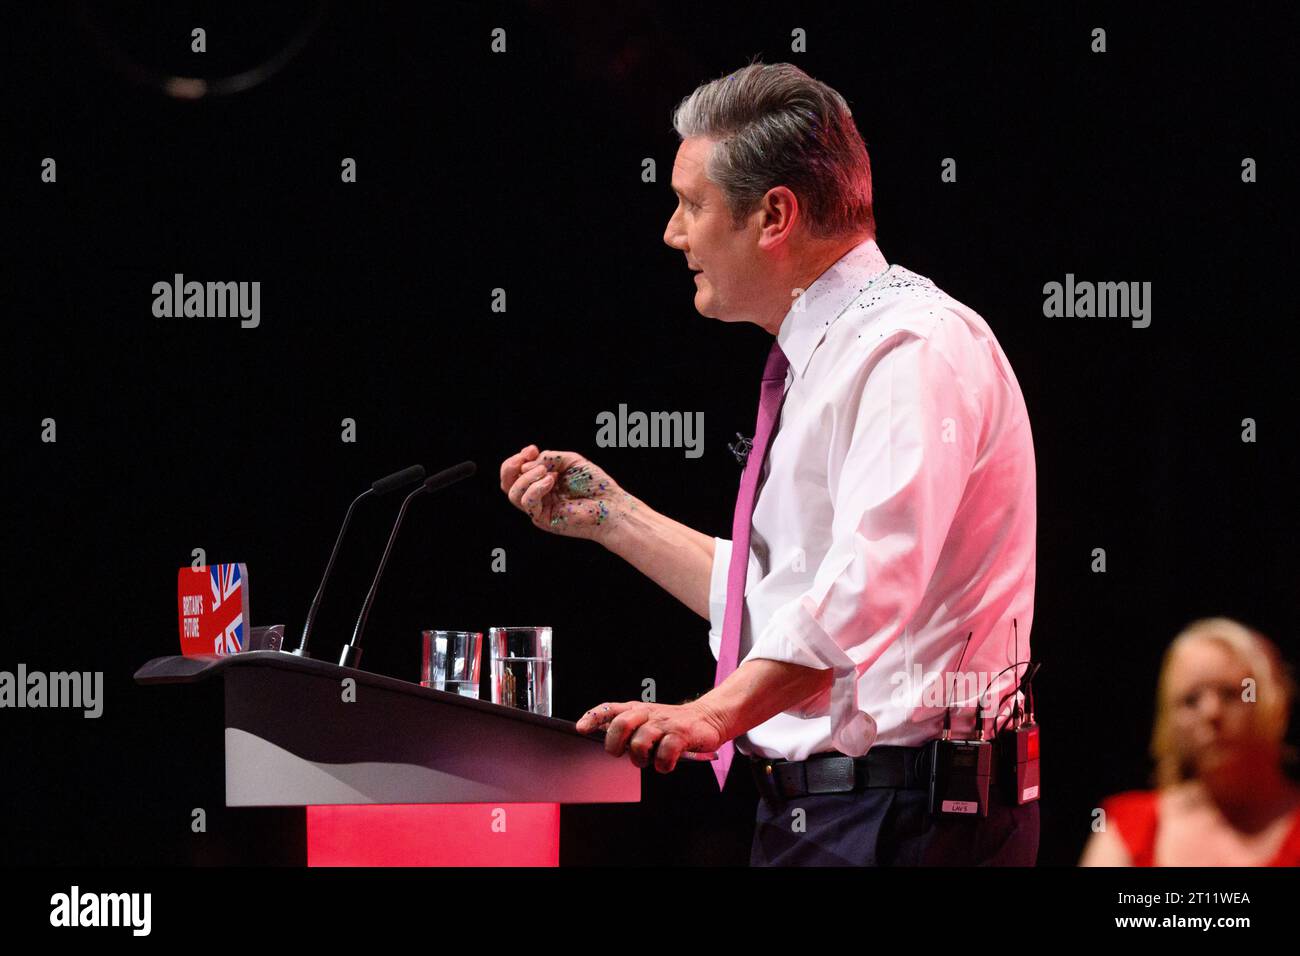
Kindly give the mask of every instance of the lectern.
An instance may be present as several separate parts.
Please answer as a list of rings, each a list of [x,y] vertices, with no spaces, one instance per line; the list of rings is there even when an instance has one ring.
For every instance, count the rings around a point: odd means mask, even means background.
[[[638,802],[642,772],[629,761],[608,756],[600,740],[578,733],[575,724],[327,662],[275,651],[251,651],[220,657],[165,656],[149,661],[134,674],[139,684],[188,683],[217,678],[224,680],[224,738],[227,806],[306,806],[308,865],[559,865],[559,804]]]

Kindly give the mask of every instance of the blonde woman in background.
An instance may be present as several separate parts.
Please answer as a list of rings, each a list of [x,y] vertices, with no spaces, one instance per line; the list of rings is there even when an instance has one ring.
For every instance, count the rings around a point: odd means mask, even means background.
[[[1284,741],[1294,686],[1276,647],[1266,638],[1229,618],[1198,619],[1177,636],[1167,650],[1160,671],[1151,753],[1155,761],[1155,791],[1127,791],[1104,800],[1105,830],[1092,834],[1079,865],[1092,866],[1294,866],[1300,864],[1300,788],[1283,773],[1282,764],[1293,756]]]

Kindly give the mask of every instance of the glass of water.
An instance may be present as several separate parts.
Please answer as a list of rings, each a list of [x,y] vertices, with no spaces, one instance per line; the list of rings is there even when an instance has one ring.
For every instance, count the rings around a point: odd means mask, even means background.
[[[490,665],[490,678],[493,703],[514,707],[550,717],[552,709],[551,653],[552,631],[551,627],[495,627],[489,629]]]
[[[422,632],[423,656],[421,685],[478,699],[479,691],[482,632],[473,632],[442,630],[426,630]]]

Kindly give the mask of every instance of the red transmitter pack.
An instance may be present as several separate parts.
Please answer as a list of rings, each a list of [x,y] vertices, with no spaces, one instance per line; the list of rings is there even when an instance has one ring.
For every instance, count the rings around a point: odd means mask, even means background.
[[[1015,697],[1012,711],[1000,726],[995,725],[994,737],[996,774],[1003,798],[1020,806],[1040,799],[1040,738],[1035,716],[1033,681],[1041,667],[1041,663],[1030,660],[1022,677],[1012,692]],[[1013,618],[1013,628],[1015,635],[1015,666],[1019,666],[1018,624]],[[1027,712],[1021,709],[1021,697],[1027,702]]]
[[[1033,720],[1032,716],[1026,723],[1003,730],[996,740],[998,751],[999,784],[1005,797],[1020,806],[1040,799],[1039,726]]]

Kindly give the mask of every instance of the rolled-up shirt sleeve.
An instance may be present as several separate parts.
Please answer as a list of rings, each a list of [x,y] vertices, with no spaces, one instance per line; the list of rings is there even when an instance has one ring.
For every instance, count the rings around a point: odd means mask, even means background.
[[[857,680],[902,633],[923,598],[973,466],[982,423],[978,403],[954,367],[929,338],[903,332],[871,353],[834,410],[834,429],[827,462],[827,486],[833,502],[832,541],[807,590],[775,611],[745,657],[778,660],[835,672],[831,687],[785,712],[802,719],[830,715],[832,742],[841,752],[856,756],[865,753],[875,740],[875,722],[857,703]]]

